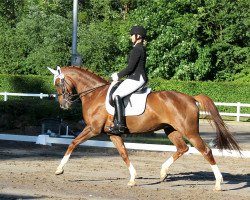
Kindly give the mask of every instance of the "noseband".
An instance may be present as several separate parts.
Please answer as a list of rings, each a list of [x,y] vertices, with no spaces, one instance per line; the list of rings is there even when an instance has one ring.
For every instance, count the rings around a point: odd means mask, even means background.
[[[59,96],[63,96],[63,99],[67,102],[68,102],[72,103],[71,98],[75,95],[72,95],[72,93],[68,91],[67,86],[65,85],[69,85],[65,79],[66,78],[62,78],[61,80],[60,78],[60,83],[55,85],[57,86],[55,87],[61,88],[62,92],[62,93],[57,94],[58,98]]]

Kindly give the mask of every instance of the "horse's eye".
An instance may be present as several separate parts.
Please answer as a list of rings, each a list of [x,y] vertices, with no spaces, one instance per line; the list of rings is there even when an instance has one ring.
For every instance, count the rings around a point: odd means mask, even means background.
[[[57,87],[62,87],[64,85],[62,83],[58,83],[54,85]]]

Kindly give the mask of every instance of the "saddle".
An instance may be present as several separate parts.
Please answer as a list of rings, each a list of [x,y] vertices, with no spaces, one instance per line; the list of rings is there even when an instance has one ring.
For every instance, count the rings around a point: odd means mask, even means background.
[[[137,90],[131,94],[123,98],[123,102],[125,109],[125,116],[134,115],[139,115],[143,113],[145,109],[146,104],[146,100],[148,95],[151,91],[151,89],[145,86],[147,85],[145,84]],[[109,114],[113,115],[114,113],[114,103],[112,97],[112,95],[117,88],[121,83],[122,82],[118,82],[116,83],[112,82],[109,88],[106,98],[106,108]]]
[[[128,104],[129,102],[132,107],[131,103],[130,98],[132,94],[142,94],[146,92],[147,91],[146,82],[145,84],[132,93],[128,95],[123,98],[122,98],[125,109]],[[116,83],[111,89],[109,95],[109,102],[112,107],[114,107],[114,102],[112,96],[115,91],[119,86],[122,82],[123,81],[120,81]]]

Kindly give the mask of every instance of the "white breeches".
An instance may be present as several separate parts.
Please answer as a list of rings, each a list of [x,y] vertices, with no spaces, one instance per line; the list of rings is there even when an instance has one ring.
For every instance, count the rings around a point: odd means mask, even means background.
[[[140,80],[139,81],[130,79],[125,79],[119,86],[115,91],[112,96],[113,100],[114,98],[114,97],[118,95],[122,98],[130,94],[138,89],[145,84],[145,82],[142,76],[140,76]]]

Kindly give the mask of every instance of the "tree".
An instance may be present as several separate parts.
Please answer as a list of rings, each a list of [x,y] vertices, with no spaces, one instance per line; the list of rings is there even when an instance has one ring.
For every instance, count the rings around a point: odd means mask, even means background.
[[[128,52],[132,46],[128,34],[132,25],[144,25],[148,32],[147,50],[148,54],[147,67],[150,77],[161,77],[166,79],[185,80],[196,80],[203,81],[208,80],[223,81],[250,80],[244,76],[249,76],[250,53],[249,48],[250,38],[250,16],[249,12],[250,2],[246,0],[167,0],[153,0],[149,1],[143,0],[79,0],[79,14],[78,51],[83,57],[84,65],[101,74],[108,75],[114,71],[118,71],[126,65]],[[70,60],[72,16],[72,1],[56,0],[8,0],[0,2],[0,73],[37,74],[47,73],[44,66],[68,65]]]
[[[47,74],[46,66],[66,65],[69,63],[70,57],[70,48],[69,50],[71,39],[71,24],[69,20],[58,15],[48,15],[36,6],[31,6],[28,14],[17,23],[15,29],[8,30],[9,35],[5,34],[3,36],[4,40],[1,45],[5,46],[2,52],[2,56],[0,69],[1,73],[35,74]],[[8,27],[4,28],[8,29]]]

